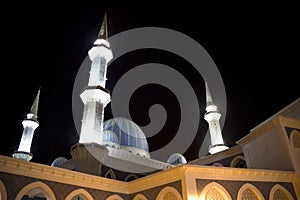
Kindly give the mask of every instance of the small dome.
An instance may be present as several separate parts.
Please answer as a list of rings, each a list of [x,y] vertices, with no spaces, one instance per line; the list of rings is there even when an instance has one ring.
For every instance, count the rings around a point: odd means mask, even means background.
[[[124,118],[118,117],[119,118],[114,118],[106,121],[104,122],[103,127],[104,131],[108,130],[113,132],[117,135],[119,140],[119,144],[121,145],[121,149],[123,149],[136,154],[144,156],[149,157],[149,150],[147,140],[143,132],[139,126],[132,121]]]
[[[104,130],[103,133],[103,141],[106,142],[111,142],[119,144],[119,139],[117,135],[113,131],[109,130]]]
[[[119,144],[120,144],[118,136],[112,131],[108,130],[104,130],[103,133],[103,143],[108,146],[116,148],[119,148]]]
[[[169,163],[175,165],[183,164],[187,163],[187,162],[184,156],[178,153],[175,153],[170,156],[169,157],[167,161]]]
[[[68,161],[66,158],[62,157],[60,157],[56,158],[52,163],[51,166],[58,167],[59,167],[64,164],[64,163]]]

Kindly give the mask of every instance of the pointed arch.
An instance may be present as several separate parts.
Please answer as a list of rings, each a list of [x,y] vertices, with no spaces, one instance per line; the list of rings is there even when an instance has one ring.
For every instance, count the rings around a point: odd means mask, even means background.
[[[300,148],[300,132],[296,130],[293,130],[290,135],[290,142],[292,147],[296,148]]]
[[[130,181],[140,178],[135,174],[129,174],[129,175],[125,177],[124,181],[126,182]],[[133,180],[131,180],[131,179],[132,179]]]
[[[34,194],[38,192],[42,192],[45,196],[47,200],[56,200],[55,196],[53,192],[49,186],[42,182],[38,181],[37,182],[33,182],[25,186],[20,190],[15,199],[17,200],[21,200],[24,195],[30,194],[30,195]]]
[[[72,197],[73,199],[76,195],[80,195],[82,196],[87,200],[94,200],[94,199],[90,193],[83,189],[79,189],[75,190],[69,193],[65,199],[66,200],[72,200]]]
[[[147,199],[144,195],[140,194],[138,194],[132,199],[135,200],[147,200]]]
[[[105,200],[122,200],[124,199],[119,196],[119,195],[113,194],[115,195],[112,195]]]
[[[265,199],[262,194],[254,185],[247,183],[243,185],[239,190],[237,198],[239,200],[243,200],[247,199],[250,196],[252,196],[253,199],[261,200],[265,200]],[[247,195],[247,198],[246,197]]]
[[[270,200],[277,200],[279,199],[284,200],[294,200],[294,199],[289,191],[285,188],[279,184],[277,184],[273,186],[270,192],[269,199]]]
[[[0,200],[7,200],[7,193],[6,188],[3,182],[0,180]]]
[[[158,193],[158,194],[156,198],[156,200],[162,200],[169,199],[176,200],[174,199],[178,200],[182,200],[182,198],[180,194],[177,190],[178,189],[176,189],[172,187],[168,186],[164,188]]]
[[[215,182],[210,182],[212,183],[207,184],[203,189],[200,194],[199,199],[200,200],[212,199],[209,196],[213,193],[215,195],[217,195],[218,199],[231,200],[232,200],[231,196],[230,195],[226,189],[221,185]]]
[[[246,162],[244,156],[237,156],[231,161],[230,166],[230,167],[239,168],[246,168]]]
[[[116,181],[116,176],[115,172],[111,169],[109,169],[106,173],[104,177],[107,178],[115,179]]]

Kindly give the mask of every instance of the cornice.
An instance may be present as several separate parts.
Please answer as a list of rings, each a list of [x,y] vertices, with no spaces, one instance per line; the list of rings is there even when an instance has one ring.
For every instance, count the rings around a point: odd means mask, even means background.
[[[242,146],[248,143],[258,137],[262,135],[268,131],[276,127],[277,126],[283,126],[295,128],[300,128],[300,120],[292,118],[286,117],[279,115],[265,122],[256,127],[257,128],[252,129],[250,133],[236,142],[237,144]]]
[[[0,172],[3,172],[18,175],[41,179],[51,181],[58,182],[66,184],[74,185],[82,187],[86,187],[101,190],[113,192],[122,193],[128,194],[127,183],[115,180],[103,178],[98,176],[91,175],[65,169],[30,162],[8,157],[2,156],[0,154]]]
[[[293,182],[294,178],[295,178],[296,174],[295,172],[280,171],[274,170],[250,169],[239,168],[223,167],[198,166],[192,165],[187,165],[186,168],[186,175],[194,177],[196,179],[205,179],[218,180],[251,181],[255,181],[278,182]]]
[[[130,194],[138,192],[160,186],[176,181],[183,181],[187,178],[192,179],[225,180],[232,181],[255,181],[278,182],[294,182],[296,176],[295,172],[254,169],[245,169],[225,167],[201,166],[185,164],[163,171],[158,172],[130,182],[124,182],[92,175],[82,173],[45,165],[16,159],[4,156],[0,156],[0,172],[3,172],[12,174],[57,182],[72,185],[91,188],[99,190],[108,191],[117,193]]]

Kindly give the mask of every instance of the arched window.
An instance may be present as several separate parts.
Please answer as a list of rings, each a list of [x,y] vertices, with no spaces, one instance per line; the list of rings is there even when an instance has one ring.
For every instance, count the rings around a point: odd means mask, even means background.
[[[116,176],[113,170],[111,169],[109,169],[106,173],[104,177],[106,178],[115,179],[116,179]]]
[[[7,200],[7,195],[6,188],[2,181],[0,179],[0,200]]]
[[[123,200],[120,196],[116,195],[112,195],[105,200]]]
[[[221,185],[215,182],[213,182],[206,185],[201,192],[200,197],[199,195],[199,200],[230,200],[232,199],[230,195],[225,188]]]
[[[64,199],[67,200],[92,200],[94,199],[86,190],[82,189],[79,189],[75,190],[68,194],[66,198]]]
[[[135,200],[147,200],[147,199],[144,195],[140,194],[138,194],[132,199]]]
[[[21,191],[17,194],[16,199],[16,200],[20,200],[24,198],[36,198],[48,200],[56,200],[55,196],[53,192],[49,186],[42,182],[41,182],[37,181],[39,182],[34,182],[27,185],[21,189]]]
[[[124,181],[127,182],[128,182],[138,179],[138,176],[134,174],[130,174],[126,177],[125,177]]]
[[[237,156],[231,161],[230,166],[230,167],[239,168],[247,168],[246,162],[244,156]]]
[[[243,185],[240,189],[238,193],[238,195],[237,199],[240,200],[264,200],[264,198],[260,191],[254,186],[251,184],[247,183]]]
[[[296,148],[300,148],[300,132],[296,130],[293,130],[290,135],[290,141],[293,147]]]
[[[278,184],[277,184],[273,186],[270,192],[269,199],[272,200],[294,200],[294,199],[288,190],[282,186]]]
[[[180,194],[175,188],[167,186],[168,187],[166,187],[160,191],[156,198],[156,200],[182,200],[182,198]]]

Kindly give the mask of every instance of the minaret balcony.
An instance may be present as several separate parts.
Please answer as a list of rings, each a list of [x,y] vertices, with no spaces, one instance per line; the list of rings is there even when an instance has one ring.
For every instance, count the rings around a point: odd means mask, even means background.
[[[30,161],[32,159],[33,155],[31,153],[22,151],[17,151],[13,154],[13,158],[15,158],[23,160]]]
[[[104,107],[105,106],[111,101],[110,91],[100,86],[87,86],[83,92],[82,92],[80,96],[84,104],[85,104],[89,101],[96,101],[102,103]]]
[[[88,54],[91,60],[95,59],[98,56],[103,57],[105,58],[107,63],[111,60],[112,60],[113,56],[112,51],[111,51],[109,43],[105,40],[101,39],[97,39],[95,43],[99,40],[101,40],[101,42],[98,42],[96,46],[92,47],[88,52]]]
[[[33,119],[29,119],[31,118],[23,120],[22,124],[24,128],[26,127],[30,127],[35,130],[39,125],[38,121]]]

